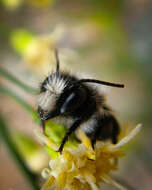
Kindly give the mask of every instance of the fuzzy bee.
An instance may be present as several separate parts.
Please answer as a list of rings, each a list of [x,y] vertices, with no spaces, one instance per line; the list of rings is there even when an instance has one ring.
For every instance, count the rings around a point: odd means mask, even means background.
[[[58,152],[62,152],[64,146],[70,135],[79,127],[84,131],[91,141],[93,149],[97,139],[98,140],[103,140],[110,139],[113,144],[117,143],[117,139],[120,129],[119,124],[117,120],[114,116],[111,111],[105,103],[105,99],[103,94],[102,94],[92,86],[87,83],[95,83],[115,87],[123,88],[125,86],[122,84],[118,84],[92,79],[78,79],[76,76],[60,71],[58,53],[55,49],[56,63],[56,72],[53,73],[46,78],[41,85],[40,90],[40,95],[38,101],[38,113],[41,120],[44,132],[45,125],[45,121],[51,119],[57,119],[62,124],[68,126],[68,130],[64,137],[58,150]]]

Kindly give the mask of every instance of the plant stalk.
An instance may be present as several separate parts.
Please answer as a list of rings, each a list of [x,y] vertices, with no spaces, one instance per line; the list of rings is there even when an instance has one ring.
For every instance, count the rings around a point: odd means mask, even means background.
[[[25,91],[32,94],[36,94],[39,92],[37,90],[25,84],[19,80],[3,68],[1,66],[0,69],[0,75],[1,75],[5,78],[12,82],[21,88]]]
[[[11,137],[9,134],[9,132],[3,118],[0,115],[0,134],[1,138],[7,147],[10,154],[14,159],[16,163],[21,170],[24,175],[31,186],[33,190],[40,190],[40,189],[37,183],[36,182],[36,175],[32,173],[23,160],[19,154]]]

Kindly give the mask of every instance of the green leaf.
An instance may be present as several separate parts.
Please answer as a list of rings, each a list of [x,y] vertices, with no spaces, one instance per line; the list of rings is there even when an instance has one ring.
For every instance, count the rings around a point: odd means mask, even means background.
[[[53,159],[57,158],[58,157],[60,153],[59,153],[47,146],[45,146],[45,149],[49,156]]]
[[[38,151],[40,149],[40,145],[34,140],[33,141],[32,137],[29,136],[17,131],[13,131],[13,135],[12,135],[14,143],[15,143],[15,145],[17,148],[20,154],[25,158],[27,158]]]
[[[57,144],[58,144],[62,141],[61,140],[64,136],[66,132],[66,128],[60,125],[53,123],[55,122],[49,121],[47,122],[46,123],[45,132],[47,136]]]

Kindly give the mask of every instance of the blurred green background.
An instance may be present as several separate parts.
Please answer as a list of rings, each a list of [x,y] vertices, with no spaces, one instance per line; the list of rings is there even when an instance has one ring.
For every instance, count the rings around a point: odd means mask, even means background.
[[[112,107],[116,114],[122,125],[128,124],[133,126],[140,122],[144,125],[140,133],[126,148],[127,156],[120,161],[120,169],[117,175],[123,179],[135,189],[142,190],[150,190],[152,185],[152,131],[151,127],[152,115],[152,99],[152,38],[152,2],[149,0],[134,0],[130,1],[122,0],[82,0],[73,1],[67,0],[0,0],[0,68],[0,112],[6,123],[18,149],[32,170],[38,174],[40,174],[42,168],[48,164],[48,157],[42,147],[38,144],[33,131],[39,127],[38,123],[34,122],[35,118],[32,108],[25,105],[22,101],[24,101],[30,105],[36,110],[36,103],[37,95],[32,94],[31,89],[27,90],[25,86],[21,89],[19,84],[12,83],[12,81],[3,70],[7,71],[25,84],[34,88],[38,89],[40,83],[44,78],[54,67],[54,58],[51,51],[52,47],[57,47],[59,51],[60,60],[62,68],[75,73],[81,77],[80,73],[99,79],[108,81],[124,83],[126,89],[106,88],[107,103]],[[0,189],[3,190],[9,189],[18,190],[30,189],[30,187],[7,151],[6,147],[1,140],[0,149]],[[10,92],[14,92],[13,96]]]

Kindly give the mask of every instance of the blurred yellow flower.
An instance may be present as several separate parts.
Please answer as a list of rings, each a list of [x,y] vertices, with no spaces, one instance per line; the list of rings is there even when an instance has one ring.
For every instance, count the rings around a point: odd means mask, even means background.
[[[24,3],[27,3],[32,6],[39,8],[45,8],[53,4],[54,0],[27,0],[29,1],[25,0],[2,0],[2,2],[6,8],[11,9],[15,9],[17,8]]]
[[[43,36],[39,37],[35,38],[37,39],[32,40],[31,44],[30,42],[26,49],[23,56],[24,58],[24,63],[33,70],[39,72],[37,73],[47,74],[47,73],[55,63],[54,51],[52,51],[54,46],[53,41],[51,37],[52,36]]]
[[[20,7],[20,4],[24,1],[22,0],[2,0],[1,2],[3,3],[5,7],[11,10],[12,9],[16,9],[19,5]]]
[[[42,76],[47,75],[55,68],[56,62],[54,50],[57,48],[59,52],[59,57],[60,61],[62,64],[62,68],[64,67],[65,63],[66,61],[67,63],[67,57],[70,57],[70,51],[67,51],[65,48],[63,51],[59,49],[58,48],[58,44],[59,42],[62,38],[64,34],[64,29],[63,27],[59,25],[51,34],[46,35],[35,36],[26,46],[26,47],[23,52],[23,62],[30,68],[35,72],[35,71],[39,74],[44,75]]]
[[[89,140],[83,132],[79,130],[78,135],[82,142],[76,148],[70,147],[64,148],[63,153],[55,158],[50,160],[49,165],[50,168],[46,168],[42,171],[42,175],[46,180],[46,181],[40,190],[84,190],[82,189],[89,190],[99,190],[99,183],[108,183],[116,186],[120,189],[127,189],[116,182],[110,175],[111,172],[118,169],[117,163],[115,159],[117,159],[124,156],[124,151],[120,148],[133,138],[141,129],[141,125],[139,124],[133,129],[125,136],[115,145],[105,142],[97,141],[94,151],[92,148]],[[56,145],[47,137],[46,137],[41,133],[39,132],[37,133],[42,142],[44,143],[52,148],[57,149]]]

